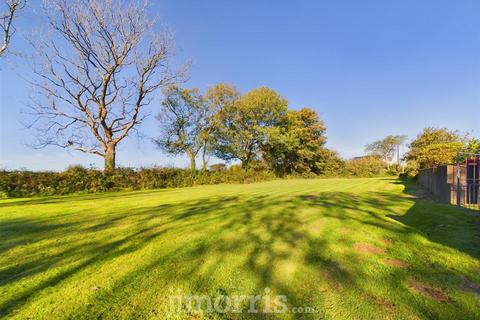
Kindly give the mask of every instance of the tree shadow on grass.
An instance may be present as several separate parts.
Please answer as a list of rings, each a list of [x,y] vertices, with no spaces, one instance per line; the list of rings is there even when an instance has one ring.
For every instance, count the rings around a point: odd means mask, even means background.
[[[139,195],[146,196],[152,194],[156,194],[160,195],[164,192],[172,192],[172,188],[167,188],[163,189],[143,190],[134,190],[130,191],[126,190],[116,191],[111,191],[92,193],[68,194],[64,195],[42,196],[26,198],[14,198],[0,199],[0,208],[28,206],[33,205],[57,204],[88,201],[93,201],[101,199],[114,199],[119,198],[123,199],[130,198],[134,199]]]
[[[332,240],[320,232],[308,232],[304,229],[316,218],[325,218],[344,223],[354,223],[360,228],[378,228],[393,236],[402,237],[409,234],[419,233],[428,237],[424,225],[405,218],[420,201],[407,197],[399,197],[386,192],[373,192],[369,194],[357,194],[346,192],[321,192],[311,194],[285,196],[265,195],[239,197],[213,197],[176,204],[164,204],[79,220],[62,224],[58,221],[12,220],[0,226],[0,231],[9,230],[7,247],[0,247],[4,252],[26,245],[30,241],[47,242],[34,250],[46,250],[46,254],[32,256],[0,270],[0,288],[31,278],[55,268],[59,271],[0,301],[0,316],[10,316],[30,302],[46,288],[65,285],[74,276],[85,273],[102,265],[115,262],[117,258],[139,251],[150,245],[162,248],[162,241],[173,235],[178,239],[173,249],[159,250],[158,257],[145,263],[141,263],[116,281],[111,289],[95,292],[89,305],[79,306],[66,316],[73,318],[79,316],[100,317],[106,312],[120,311],[139,290],[151,297],[152,302],[159,298],[154,296],[164,294],[169,284],[182,282],[189,291],[184,294],[261,294],[267,286],[275,293],[287,295],[289,307],[314,305],[317,313],[296,315],[305,319],[316,319],[322,316],[324,306],[317,282],[326,282],[327,290],[341,295],[355,292],[362,299],[357,302],[374,308],[383,308],[376,302],[377,296],[362,283],[367,276],[360,256],[350,251],[341,254],[348,265],[343,264],[341,257],[331,254]],[[386,289],[400,292],[398,304],[410,305],[418,314],[426,318],[436,317],[435,311],[414,299],[405,287],[408,275],[403,270],[392,270],[392,274],[381,283]],[[399,204],[412,205],[404,216],[393,216],[399,223],[389,218],[388,213],[394,211]],[[52,253],[48,249],[56,245],[48,240],[69,237],[69,244]],[[240,284],[217,282],[224,267]],[[297,281],[294,286],[289,282],[289,278],[302,277],[302,271],[311,271],[314,280]],[[349,249],[352,244],[348,238],[337,237],[334,244]],[[273,315],[243,314],[242,318],[271,318]],[[297,268],[287,275],[288,268],[278,268],[283,263],[291,263]],[[99,301],[115,301],[115,305],[92,307]],[[139,306],[129,312],[133,319],[146,306]],[[238,292],[242,282],[249,282],[248,292]],[[449,240],[439,243],[457,248],[458,243]],[[465,310],[462,318],[474,318],[476,314],[471,314]],[[453,271],[440,268],[434,272],[446,274]],[[427,215],[421,209],[412,215]],[[239,271],[248,274],[248,278],[238,276]],[[428,277],[428,271],[420,271],[419,275]],[[156,276],[157,282],[150,282],[152,274]],[[237,255],[242,259],[232,262]],[[230,317],[220,313],[219,317]],[[308,216],[303,210],[310,210]],[[90,237],[95,241],[86,241]]]
[[[245,255],[245,259],[231,270],[234,275],[236,270],[247,270],[256,286],[250,291],[241,293],[253,295],[261,294],[265,288],[288,297],[289,307],[302,306],[314,306],[317,313],[297,315],[303,319],[316,319],[323,316],[322,311],[323,306],[319,300],[317,281],[326,280],[329,291],[337,291],[339,295],[356,292],[359,300],[351,307],[353,311],[360,304],[369,305],[373,308],[388,308],[380,304],[402,305],[408,305],[424,318],[442,318],[435,310],[413,298],[407,287],[409,276],[407,272],[400,270],[392,270],[390,277],[383,280],[386,291],[401,291],[396,301],[386,303],[384,298],[373,292],[362,283],[367,276],[361,260],[354,254],[347,256],[351,263],[343,266],[339,259],[330,253],[331,243],[321,237],[306,233],[303,228],[306,221],[300,212],[302,208],[323,205],[327,208],[335,208],[339,213],[322,212],[322,216],[343,221],[354,221],[365,226],[371,226],[387,230],[391,235],[417,233],[414,229],[393,222],[389,218],[370,209],[364,208],[366,203],[388,213],[392,201],[389,194],[380,192],[364,197],[347,193],[321,193],[316,195],[296,196],[285,199],[270,197],[258,197],[243,201],[241,205],[234,205],[234,211],[229,213],[215,231],[208,233],[208,239],[198,241],[193,247],[190,243],[179,247],[168,255],[135,270],[121,280],[118,286],[110,291],[102,293],[102,300],[109,300],[113,292],[123,291],[132,292],[124,288],[134,287],[140,278],[145,277],[159,269],[161,277],[167,283],[174,283],[184,278],[188,289],[183,294],[205,294],[213,296],[218,292],[228,295],[238,294],[238,290],[235,286],[212,282],[221,266],[228,265],[233,254]],[[292,252],[301,251],[303,257],[295,262],[302,268],[317,270],[319,275],[314,281],[302,283],[300,287],[289,285],[289,281],[279,281],[276,275],[283,270],[277,268],[280,262],[297,258]],[[245,314],[240,318],[271,318],[273,315]],[[452,271],[438,267],[432,274],[452,275]],[[414,270],[419,278],[431,277],[430,271]],[[474,318],[475,314],[463,309],[460,314],[465,318]],[[347,240],[339,239],[336,244],[347,247],[352,244]],[[174,273],[169,270],[171,265],[182,265]],[[235,232],[236,236],[232,238],[228,236],[228,232]],[[280,243],[284,250],[279,251],[275,246]],[[204,268],[206,261],[210,260],[209,267]],[[256,216],[256,212],[265,212],[260,216]],[[466,276],[458,272],[458,277]],[[82,310],[77,314],[82,314],[86,310]]]
[[[21,263],[13,263],[9,267],[0,269],[0,289],[11,283],[30,277],[34,277],[53,268],[58,268],[62,271],[38,283],[34,286],[17,294],[12,299],[0,300],[0,316],[5,316],[23,305],[31,298],[44,289],[54,286],[74,275],[91,266],[105,263],[123,255],[139,250],[147,245],[156,238],[170,230],[169,225],[175,221],[190,218],[216,210],[221,210],[224,205],[233,199],[232,197],[220,197],[210,201],[206,199],[175,205],[163,205],[107,215],[104,219],[100,217],[73,222],[57,224],[43,220],[39,221],[32,219],[13,219],[0,225],[0,240],[2,244],[0,251],[7,252],[19,246],[66,237],[73,238],[68,244],[65,249],[53,254],[43,255],[31,254],[32,259],[21,259]],[[114,228],[122,226],[125,220],[134,220],[127,230],[116,233]],[[106,232],[105,236],[92,242],[88,241],[89,236],[99,232]],[[53,247],[59,247],[56,243],[50,243],[36,249],[36,251],[48,250]],[[188,222],[176,227],[177,232],[189,226]]]
[[[391,214],[387,216],[412,228],[430,240],[468,254],[476,259],[480,259],[480,214],[476,211],[464,208],[458,208],[448,204],[437,203],[431,199],[417,197],[421,188],[415,185],[414,182],[408,179],[400,179],[394,183],[404,185],[404,193],[412,197],[414,204],[405,214]]]

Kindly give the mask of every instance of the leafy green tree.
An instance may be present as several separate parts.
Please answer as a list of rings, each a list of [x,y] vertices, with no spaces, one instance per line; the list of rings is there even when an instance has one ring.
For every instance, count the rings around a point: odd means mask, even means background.
[[[468,142],[466,149],[467,152],[472,155],[479,154],[480,154],[480,139],[476,138],[471,138]]]
[[[324,146],[326,142],[325,132],[326,128],[316,112],[309,108],[303,108],[299,110],[289,110],[285,119],[279,126],[269,131],[268,137],[267,141],[263,147],[264,158],[270,165],[275,172],[280,175],[295,173],[311,173],[318,174],[333,170],[340,165],[341,160],[336,153],[326,149]]]
[[[372,142],[374,143],[369,144],[365,147],[365,151],[370,155],[379,157],[387,164],[391,162],[396,154],[398,157],[399,147],[405,142],[407,137],[404,135],[389,135],[383,139]]]
[[[202,170],[206,170],[208,164],[207,155],[214,154],[215,131],[218,126],[218,121],[219,117],[217,115],[219,111],[234,103],[240,96],[235,87],[224,83],[220,83],[209,88],[204,96],[206,104],[205,111],[203,117],[203,126],[200,137],[202,145],[202,149],[201,153],[202,159]]]
[[[218,157],[227,161],[234,160],[240,160],[243,168],[247,168],[252,161],[259,158],[261,148],[265,143],[269,130],[274,130],[284,119],[287,109],[287,101],[277,93],[271,89],[266,87],[263,87],[253,90],[238,98],[224,105],[218,113],[216,119],[217,126],[215,132],[215,155]]]
[[[435,128],[429,127],[424,129],[422,133],[417,136],[415,140],[411,142],[410,149],[406,155],[406,159],[409,161],[413,161],[418,167],[420,169],[428,168],[455,162],[457,151],[466,148],[465,138],[460,135],[458,131],[454,131],[443,128]]]
[[[192,89],[183,89],[174,85],[167,87],[164,91],[165,98],[162,103],[162,111],[157,117],[161,124],[161,135],[155,141],[158,147],[169,154],[177,155],[183,153],[190,159],[190,169],[195,172],[196,166],[196,158],[203,145],[203,132],[206,109],[206,104],[202,96],[196,88]]]
[[[345,162],[336,151],[327,148],[323,148],[319,153],[318,161],[315,163],[318,169],[319,174],[328,175],[338,175],[342,173],[345,167]]]

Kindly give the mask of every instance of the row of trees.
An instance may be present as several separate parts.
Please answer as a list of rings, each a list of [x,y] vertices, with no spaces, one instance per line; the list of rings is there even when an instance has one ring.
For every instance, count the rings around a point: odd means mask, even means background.
[[[221,84],[211,87],[202,95],[198,89],[184,89],[178,86],[187,78],[187,68],[172,69],[173,39],[170,33],[158,31],[157,21],[149,18],[147,2],[111,0],[44,0],[44,6],[49,28],[43,34],[48,36],[38,38],[31,42],[35,52],[32,83],[34,96],[28,110],[33,119],[28,126],[35,131],[33,147],[40,148],[53,145],[104,157],[106,172],[116,168],[117,146],[141,125],[150,114],[146,106],[152,102],[157,93],[163,92],[162,110],[157,117],[161,124],[161,133],[155,141],[160,148],[170,154],[184,154],[190,159],[191,169],[195,170],[197,157],[201,154],[202,168],[206,170],[208,157],[213,155],[226,161],[239,160],[243,168],[248,168],[261,159],[269,163],[271,169],[280,174],[303,172],[321,173],[339,161],[337,154],[324,148],[325,126],[312,109],[289,110],[285,99],[269,88],[259,88],[242,95],[233,86]],[[5,0],[9,14],[4,23],[6,48],[12,35],[12,20],[25,5],[25,1]]]
[[[471,137],[469,134],[463,134],[457,130],[451,130],[446,128],[426,127],[407,145],[408,150],[401,158],[400,147],[405,144],[407,137],[403,135],[391,135],[367,145],[365,150],[369,156],[349,163],[350,168],[346,171],[369,172],[378,172],[379,165],[378,160],[392,171],[394,165],[397,171],[401,160],[407,164],[406,171],[410,176],[416,176],[419,170],[443,165],[450,164],[480,155],[480,138]],[[394,164],[395,156],[397,157],[396,164]]]
[[[409,143],[407,151],[402,160],[407,161],[407,170],[409,174],[416,175],[419,170],[453,163],[480,154],[480,139],[462,133],[456,130],[451,130],[444,128],[427,127],[414,139]],[[400,146],[405,144],[407,137],[403,135],[390,135],[382,139],[378,140],[366,146],[365,151],[371,156],[382,160],[385,165],[392,164],[396,154],[397,158],[397,164],[400,164]],[[379,166],[372,158],[370,162],[372,167]]]
[[[196,89],[182,89],[177,85],[186,79],[187,68],[173,69],[170,64],[173,54],[173,37],[167,32],[158,32],[158,22],[148,16],[148,2],[109,0],[44,0],[44,10],[48,23],[48,30],[31,42],[35,52],[33,69],[35,76],[31,81],[34,91],[29,113],[33,117],[29,127],[36,131],[33,147],[40,148],[52,145],[97,155],[104,158],[106,172],[116,168],[116,152],[118,145],[141,125],[150,112],[146,107],[162,89],[165,98],[158,118],[161,123],[161,133],[155,141],[160,148],[171,154],[183,153],[190,159],[192,171],[196,166],[195,160],[201,154],[203,170],[207,165],[207,158],[212,155],[227,161],[239,160],[244,169],[264,159],[276,173],[310,172],[318,174],[335,168],[341,162],[336,153],[325,148],[325,126],[312,109],[289,110],[285,99],[269,88],[259,88],[242,95],[233,86],[222,84],[211,87],[203,95]],[[5,37],[4,48],[8,47],[14,29],[12,23],[26,2],[18,0],[4,0],[8,12],[2,20]]]
[[[267,87],[255,89],[242,95],[231,85],[219,84],[211,87],[202,95],[198,89],[183,89],[177,86],[170,86],[164,90],[165,98],[162,103],[162,111],[157,117],[161,124],[161,134],[155,141],[162,150],[172,154],[184,154],[190,159],[191,169],[195,170],[197,156],[201,154],[203,170],[207,168],[207,156],[212,155],[227,161],[239,160],[243,168],[248,168],[262,159],[276,174],[283,175],[293,173],[323,173],[340,161],[336,153],[325,148],[325,126],[314,110],[307,108],[298,110],[288,109],[287,102],[280,94]]]

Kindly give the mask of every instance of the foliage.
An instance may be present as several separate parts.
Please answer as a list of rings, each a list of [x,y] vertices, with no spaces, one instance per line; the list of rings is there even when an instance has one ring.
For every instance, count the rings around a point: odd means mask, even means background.
[[[480,154],[480,139],[478,138],[471,138],[468,142],[466,149],[466,152],[472,155],[479,154]]]
[[[170,154],[178,155],[183,152],[189,159],[191,164],[190,168],[193,172],[196,168],[196,157],[200,150],[204,144],[202,140],[206,116],[206,104],[202,96],[199,94],[198,89],[182,89],[177,86],[170,86],[163,91],[165,97],[162,103],[162,110],[157,117],[161,124],[161,136],[155,140],[158,147]]]
[[[353,159],[346,161],[345,166],[345,172],[349,175],[360,177],[378,176],[386,173],[385,162],[380,157],[376,156],[367,156]]]
[[[277,93],[271,89],[266,87],[262,87],[253,90],[223,106],[219,112],[217,118],[217,126],[215,132],[215,155],[220,158],[228,161],[233,160],[240,160],[243,168],[248,168],[251,161],[259,158],[261,148],[265,142],[269,130],[274,130],[284,119],[287,109],[287,101]]]
[[[109,191],[155,189],[162,188],[185,187],[200,184],[235,183],[247,183],[272,179],[276,176],[265,168],[257,167],[246,169],[237,166],[233,166],[227,169],[197,172],[193,176],[190,170],[175,168],[143,168],[139,169],[125,168],[118,168],[107,173],[91,168],[86,168],[79,166],[73,166],[62,172],[4,171],[0,171],[0,194],[9,197],[21,197],[43,195],[61,195],[80,192],[92,193]]]
[[[396,163],[391,163],[393,164],[389,164],[387,168],[386,174],[392,176],[401,176],[404,172],[404,168],[400,165]]]
[[[324,123],[319,119],[318,115],[314,110],[307,108],[303,108],[299,110],[289,110],[284,121],[278,126],[268,131],[265,144],[262,146],[263,156],[265,160],[277,174],[281,176],[295,173],[304,174],[322,174],[336,170],[340,161],[338,155],[324,147],[326,141],[325,132],[326,129]]]
[[[454,162],[458,151],[465,148],[465,139],[456,131],[452,131],[445,128],[435,128],[429,127],[424,129],[422,133],[417,136],[415,140],[411,142],[410,149],[406,155],[406,159],[409,161],[413,161],[417,164],[419,169],[429,168],[441,165],[449,164]]]
[[[345,169],[345,162],[335,150],[324,148],[319,151],[318,155],[318,160],[315,165],[318,171],[318,174],[328,176],[339,176]]]
[[[227,169],[227,168],[226,164],[222,163],[215,163],[217,164],[213,164],[209,166],[209,170],[212,171],[223,171]]]
[[[378,156],[382,158],[386,164],[390,163],[397,152],[398,147],[404,143],[406,139],[406,135],[389,135],[383,139],[379,140],[367,145],[364,150],[371,155]]]
[[[206,105],[204,115],[202,133],[201,131],[200,139],[202,143],[202,169],[207,170],[207,155],[213,155],[215,152],[215,131],[219,126],[218,122],[219,118],[217,115],[220,110],[233,103],[238,99],[240,95],[237,91],[235,87],[224,83],[220,83],[208,88],[204,96],[204,100],[206,101]]]
[[[409,160],[407,163],[405,170],[405,174],[407,177],[414,178],[417,176],[420,169],[419,169],[420,167],[418,163],[414,160]]]

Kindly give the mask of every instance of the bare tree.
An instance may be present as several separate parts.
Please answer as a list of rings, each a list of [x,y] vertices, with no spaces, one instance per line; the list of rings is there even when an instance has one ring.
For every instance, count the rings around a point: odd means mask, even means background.
[[[11,38],[15,32],[15,29],[13,25],[13,20],[17,17],[19,12],[24,8],[26,4],[26,0],[2,0],[3,2],[2,8],[0,14],[0,27],[2,39],[0,45],[0,57],[6,54],[10,43]]]
[[[133,131],[150,114],[145,108],[152,100],[156,91],[161,88],[176,82],[185,76],[185,70],[172,71],[168,65],[172,54],[172,36],[166,32],[154,34],[155,21],[148,18],[148,3],[134,0],[127,3],[120,0],[46,0],[46,8],[50,29],[57,37],[50,40],[31,42],[38,51],[38,58],[33,71],[38,77],[32,82],[37,91],[31,107],[32,114],[35,118],[31,126],[37,130],[35,147],[43,147],[53,145],[98,155],[104,158],[106,171],[115,169],[116,146]]]

